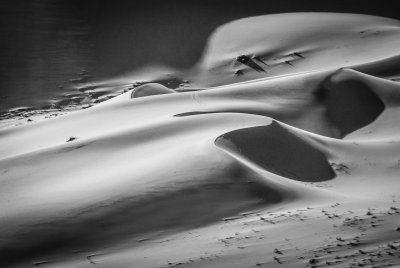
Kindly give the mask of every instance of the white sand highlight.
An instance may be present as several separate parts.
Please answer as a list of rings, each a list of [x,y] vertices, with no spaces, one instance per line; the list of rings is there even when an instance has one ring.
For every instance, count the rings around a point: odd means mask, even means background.
[[[148,96],[159,95],[164,94],[175,93],[175,91],[164,86],[160,84],[154,83],[149,83],[140,86],[134,89],[131,95],[131,98],[135,98]]]
[[[7,267],[340,267],[384,267],[400,265],[400,179],[400,85],[396,80],[399,76],[400,21],[353,14],[294,13],[245,18],[220,27],[213,35],[202,59],[194,69],[176,74],[191,85],[174,90],[159,84],[145,84],[89,108],[50,119],[36,120],[15,126],[12,119],[7,119],[0,131],[0,267]]]

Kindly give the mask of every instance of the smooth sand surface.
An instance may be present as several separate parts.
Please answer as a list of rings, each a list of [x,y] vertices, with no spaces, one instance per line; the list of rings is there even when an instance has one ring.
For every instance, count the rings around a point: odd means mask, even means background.
[[[214,32],[200,62],[192,69],[174,73],[180,84],[173,89],[163,82],[130,86],[128,80],[103,82],[105,92],[114,95],[91,107],[72,112],[55,110],[33,114],[15,112],[0,122],[0,267],[7,267],[261,267],[395,267],[400,265],[400,97],[399,70],[400,22],[391,19],[351,14],[317,13],[290,13],[246,18],[223,25]]]

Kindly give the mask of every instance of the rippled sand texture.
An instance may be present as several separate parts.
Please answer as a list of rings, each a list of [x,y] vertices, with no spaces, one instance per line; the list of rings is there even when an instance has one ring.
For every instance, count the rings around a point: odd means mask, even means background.
[[[0,267],[329,267],[383,267],[400,265],[400,83],[400,22],[383,18],[350,14],[316,13],[293,13],[246,18],[221,26],[211,37],[202,59],[194,68],[178,75],[190,83],[190,87],[173,90],[159,84],[146,84],[89,108],[58,117],[0,130]]]

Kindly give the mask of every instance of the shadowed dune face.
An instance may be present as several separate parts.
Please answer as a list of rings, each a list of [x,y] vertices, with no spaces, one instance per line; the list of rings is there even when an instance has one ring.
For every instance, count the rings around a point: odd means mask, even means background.
[[[271,125],[241,129],[227,133],[217,138],[216,145],[224,149],[239,155],[251,161],[265,169],[273,173],[298,181],[312,182],[329,180],[335,177],[335,174],[324,154],[301,138],[291,133],[275,121]]]
[[[373,122],[384,110],[385,106],[382,100],[360,79],[353,76],[335,81],[335,74],[322,81],[321,87],[317,93],[317,97],[322,100],[326,107],[326,113],[327,119],[335,125],[339,129],[341,138],[342,137]]]

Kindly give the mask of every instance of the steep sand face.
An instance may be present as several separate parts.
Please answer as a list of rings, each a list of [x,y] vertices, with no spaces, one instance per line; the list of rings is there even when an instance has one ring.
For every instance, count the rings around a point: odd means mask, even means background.
[[[270,171],[281,176],[300,181],[311,182],[328,180],[334,178],[335,174],[326,157],[319,149],[308,143],[303,139],[293,134],[280,125],[274,120],[270,125],[266,126],[242,129],[227,133],[217,138],[216,143],[220,147],[230,151],[236,153]]]
[[[400,40],[400,22],[388,19],[350,14],[296,13],[247,18],[220,27],[211,38],[203,59],[195,69],[175,74],[190,84],[173,90],[158,84],[145,84],[89,108],[50,119],[32,116],[30,123],[10,118],[0,132],[0,267],[7,267],[241,267],[318,267],[399,266],[399,232],[400,112],[400,85],[396,80],[400,73],[397,65]]]
[[[386,108],[383,102],[376,93],[367,86],[362,80],[355,76],[346,76],[342,70],[325,79],[321,84],[321,88],[316,93],[320,100],[325,103],[326,109],[326,118],[338,128],[342,137],[373,122],[383,111]]]

